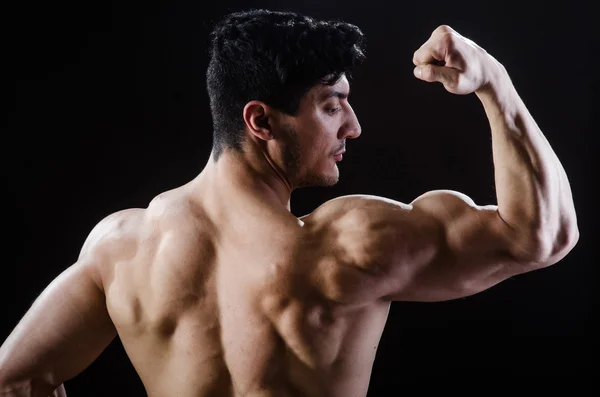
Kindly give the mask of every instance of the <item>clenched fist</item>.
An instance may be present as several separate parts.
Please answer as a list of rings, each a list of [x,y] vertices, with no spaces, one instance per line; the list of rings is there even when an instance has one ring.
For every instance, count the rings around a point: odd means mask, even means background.
[[[414,70],[415,77],[428,82],[439,82],[443,84],[446,90],[452,93],[462,95],[478,92],[486,88],[503,70],[502,66],[482,48],[472,41],[462,36],[447,25],[443,25],[434,30],[430,38],[414,53],[413,62],[416,66]]]

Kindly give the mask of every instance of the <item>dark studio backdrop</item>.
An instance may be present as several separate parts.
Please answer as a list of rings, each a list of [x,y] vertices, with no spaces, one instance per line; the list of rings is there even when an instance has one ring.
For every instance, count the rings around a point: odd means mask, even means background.
[[[5,180],[11,202],[5,211],[11,225],[6,250],[10,253],[0,275],[5,298],[1,303],[0,338],[3,342],[40,292],[63,270],[76,260],[81,245],[93,226],[111,212],[130,207],[145,207],[156,194],[187,182],[199,173],[209,157],[212,140],[211,122],[205,85],[208,36],[212,22],[230,11],[258,7],[295,11],[326,19],[340,19],[360,25],[368,38],[367,62],[355,72],[350,99],[364,130],[360,139],[347,142],[348,153],[339,165],[341,177],[336,187],[299,190],[292,195],[292,211],[299,216],[310,212],[323,202],[339,195],[360,193],[380,195],[408,203],[428,189],[454,189],[468,194],[479,204],[496,204],[489,125],[477,96],[457,96],[447,93],[440,84],[426,84],[413,77],[412,54],[439,24],[448,24],[480,45],[506,66],[515,86],[566,168],[573,190],[581,234],[579,244],[563,261],[549,268],[515,277],[473,297],[442,303],[394,303],[378,350],[368,397],[396,395],[399,386],[452,376],[453,385],[471,385],[474,377],[488,377],[494,382],[510,382],[517,376],[576,376],[585,381],[597,362],[594,347],[596,270],[595,253],[596,233],[593,227],[596,129],[592,124],[597,28],[593,27],[592,2],[454,2],[318,1],[224,1],[207,4],[196,1],[172,1],[161,4],[101,1],[18,3],[3,15],[7,29],[4,37],[5,91],[12,106],[2,120]],[[118,339],[85,371],[65,385],[71,396],[144,396],[143,388]]]

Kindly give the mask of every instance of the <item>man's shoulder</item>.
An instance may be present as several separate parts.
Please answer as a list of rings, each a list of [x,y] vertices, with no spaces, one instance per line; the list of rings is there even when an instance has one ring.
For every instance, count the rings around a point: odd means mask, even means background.
[[[166,192],[158,195],[149,202],[146,208],[130,208],[116,211],[107,215],[95,224],[89,233],[81,249],[80,257],[92,256],[96,257],[104,255],[116,256],[123,248],[132,249],[141,242],[150,243],[163,234],[175,232],[180,229],[185,229],[193,220],[191,205],[182,195]]]
[[[148,254],[157,251],[161,246],[163,250],[185,251],[188,255],[194,251],[192,247],[207,246],[199,242],[206,242],[207,220],[198,214],[198,210],[183,197],[177,195],[161,194],[152,199],[146,208],[130,208],[117,211],[109,214],[96,223],[89,233],[81,249],[78,260],[96,268],[102,273],[111,268],[114,263],[135,258],[140,253]]]
[[[80,258],[87,258],[103,256],[113,243],[128,239],[135,238],[139,232],[146,210],[142,208],[131,208],[120,210],[112,213],[106,216],[96,223],[89,233],[81,249]]]
[[[391,217],[390,212],[408,210],[410,206],[396,201],[373,195],[355,194],[335,198],[324,203],[309,214],[300,218],[310,238],[302,239],[308,243],[312,242],[318,248],[309,251],[317,254],[315,270],[323,294],[333,301],[345,304],[362,304],[376,300],[379,296],[378,286],[382,277],[380,263],[374,259],[373,251],[377,251],[381,243],[382,228],[387,229],[387,233],[395,232],[384,222]]]

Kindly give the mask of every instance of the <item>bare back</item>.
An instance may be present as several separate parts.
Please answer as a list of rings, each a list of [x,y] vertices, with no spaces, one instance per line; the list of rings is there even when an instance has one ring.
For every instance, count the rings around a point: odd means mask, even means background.
[[[39,395],[65,396],[61,383],[83,371],[118,334],[150,396],[365,396],[373,363],[391,301],[436,301],[454,299],[478,293],[512,276],[551,265],[561,260],[577,242],[577,233],[566,229],[551,240],[539,240],[539,232],[516,229],[505,222],[496,206],[479,206],[457,191],[429,191],[408,204],[373,196],[345,196],[325,203],[308,216],[297,219],[284,207],[266,203],[267,198],[242,186],[232,190],[207,189],[200,177],[192,190],[189,184],[159,196],[147,208],[118,212],[101,221],[90,234],[76,263],[65,270],[45,289],[0,349],[0,392],[36,390]]]
[[[190,203],[182,189],[160,195],[146,210],[131,210],[114,215],[117,233],[108,242],[112,260],[101,273],[108,311],[126,350],[150,396],[172,395],[185,396],[366,396],[373,361],[389,310],[389,301],[339,302],[339,255],[319,224],[307,218],[293,222],[250,210],[243,214],[224,211],[211,213],[199,203]]]
[[[207,188],[202,179],[159,196],[147,208],[118,212],[101,221],[90,233],[77,262],[60,274],[42,293],[0,349],[0,392],[35,390],[41,395],[65,396],[61,384],[86,368],[118,334],[150,396],[365,396],[376,351],[392,301],[436,301],[454,299],[477,293],[515,275],[545,267],[561,260],[577,242],[577,232],[562,232],[549,242],[538,240],[539,232],[518,230],[505,222],[496,206],[479,206],[457,191],[429,191],[408,204],[373,196],[345,196],[325,203],[308,216],[297,219],[284,207],[265,203],[268,198],[242,187],[226,189]]]

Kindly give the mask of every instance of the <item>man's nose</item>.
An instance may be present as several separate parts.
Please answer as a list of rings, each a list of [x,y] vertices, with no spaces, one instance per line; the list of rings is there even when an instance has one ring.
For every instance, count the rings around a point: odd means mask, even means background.
[[[343,126],[340,130],[341,135],[340,139],[347,139],[345,138],[353,139],[358,138],[361,134],[361,127],[359,122],[352,108],[348,105],[349,110],[347,119]]]

